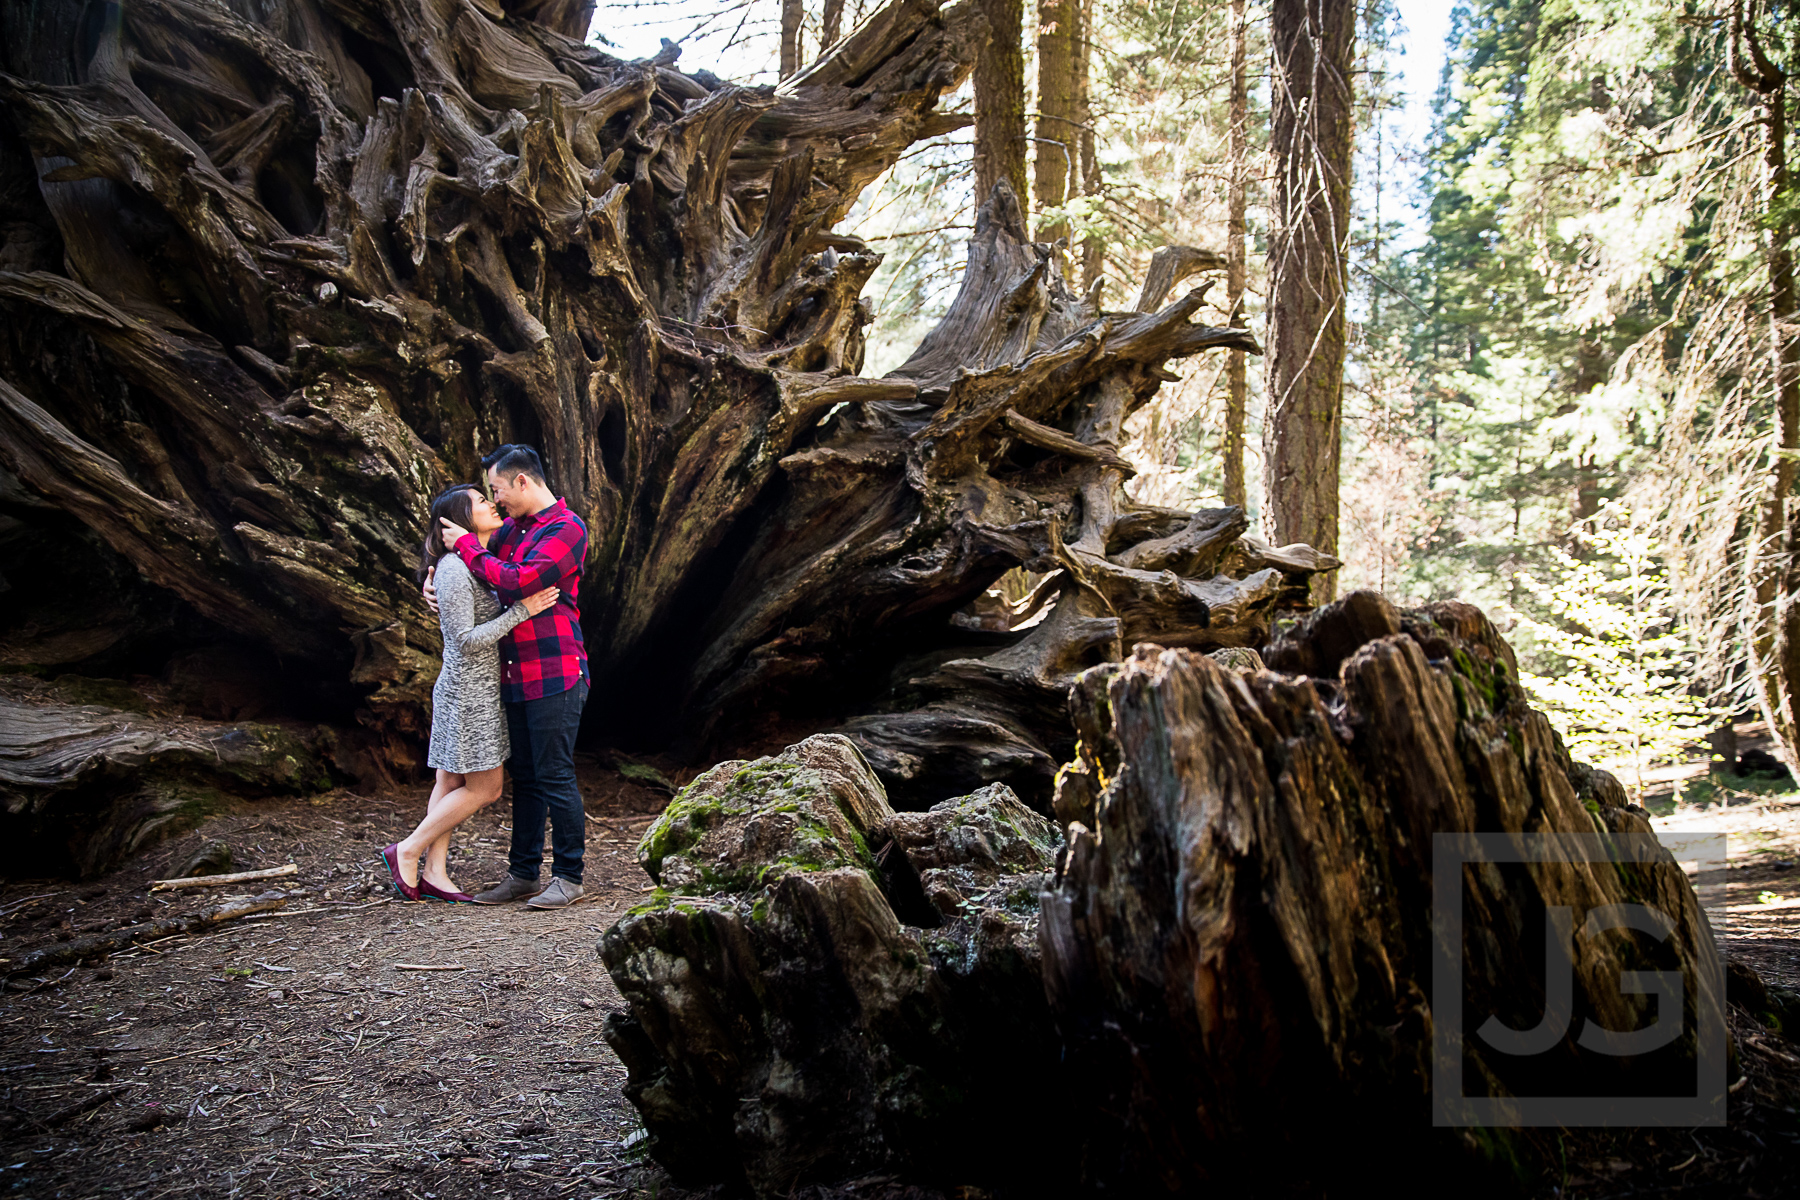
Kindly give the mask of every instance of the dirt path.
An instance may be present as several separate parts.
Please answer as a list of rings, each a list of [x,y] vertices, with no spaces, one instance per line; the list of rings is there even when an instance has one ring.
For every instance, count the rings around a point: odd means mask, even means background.
[[[385,898],[376,855],[420,810],[414,794],[246,804],[95,883],[13,881],[0,888],[0,953],[9,958],[59,937],[200,909],[249,885],[167,896],[146,894],[145,884],[213,837],[232,845],[239,870],[296,862],[307,897],[285,911],[120,954],[28,994],[7,993],[0,1028],[0,1193],[35,1197],[389,1195],[435,1200],[477,1195],[525,1197],[616,1194],[654,1177],[629,1147],[639,1122],[619,1092],[625,1074],[599,1034],[604,1013],[623,1004],[594,954],[599,933],[635,902],[645,881],[631,850],[661,798],[590,766],[582,771],[590,812],[585,901],[560,912],[399,902]],[[465,825],[457,839],[451,869],[464,886],[502,874],[511,813],[503,802]]]

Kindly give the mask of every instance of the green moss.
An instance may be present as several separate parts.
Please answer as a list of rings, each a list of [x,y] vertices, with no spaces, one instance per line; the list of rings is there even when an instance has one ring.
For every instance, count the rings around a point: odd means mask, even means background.
[[[631,781],[669,791],[675,791],[674,785],[657,769],[646,764],[630,762],[622,762],[617,771],[623,777]]]
[[[1008,892],[1002,905],[1009,910],[1022,915],[1033,915],[1038,912],[1040,905],[1037,891],[1029,888],[1017,888]]]
[[[676,890],[695,893],[744,892],[771,886],[790,871],[821,871],[852,864],[873,870],[873,857],[863,836],[850,824],[851,846],[843,845],[831,827],[814,815],[816,804],[827,796],[817,771],[781,759],[761,759],[741,766],[722,784],[710,774],[684,788],[646,832],[637,849],[639,860],[660,884],[665,860],[688,852],[725,818],[752,814],[792,814],[795,825],[788,852],[769,862],[722,868],[712,863],[694,862],[699,886]]]
[[[652,893],[650,898],[628,909],[625,916],[639,916],[667,910],[676,894],[657,886]]]
[[[1490,714],[1504,707],[1500,684],[1504,680],[1501,670],[1498,665],[1482,662],[1460,646],[1453,649],[1451,658],[1457,677],[1467,682],[1474,695],[1480,699],[1485,709],[1481,714],[1464,713],[1465,716]],[[1459,688],[1459,701],[1463,698]],[[1501,681],[1495,678],[1501,674]]]

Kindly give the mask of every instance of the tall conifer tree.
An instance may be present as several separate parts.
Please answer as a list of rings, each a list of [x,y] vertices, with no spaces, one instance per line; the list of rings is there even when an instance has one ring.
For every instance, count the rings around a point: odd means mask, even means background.
[[[1353,132],[1352,87],[1356,8],[1352,0],[1276,0],[1271,9],[1272,83],[1271,147],[1274,181],[1268,265],[1270,281],[1265,432],[1266,515],[1276,542],[1305,542],[1328,554],[1337,552],[1343,378],[1346,348],[1346,279]],[[1329,600],[1335,592],[1335,575],[1314,577],[1314,600]]]

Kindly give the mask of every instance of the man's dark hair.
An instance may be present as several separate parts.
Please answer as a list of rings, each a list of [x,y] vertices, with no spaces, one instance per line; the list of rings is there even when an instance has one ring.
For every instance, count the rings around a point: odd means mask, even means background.
[[[539,455],[532,447],[522,444],[504,444],[483,457],[480,462],[485,470],[495,471],[504,479],[510,480],[520,474],[525,474],[540,484],[547,483]]]

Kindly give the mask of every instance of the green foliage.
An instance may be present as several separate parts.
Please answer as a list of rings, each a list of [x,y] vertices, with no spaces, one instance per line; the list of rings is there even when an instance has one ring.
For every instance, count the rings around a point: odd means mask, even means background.
[[[1621,506],[1608,504],[1595,520],[1570,535],[1582,557],[1552,547],[1555,575],[1517,571],[1515,578],[1547,619],[1515,611],[1524,659],[1519,675],[1537,705],[1544,709],[1574,754],[1629,773],[1641,796],[1645,767],[1678,758],[1714,724],[1718,714],[1689,692],[1693,649],[1674,618],[1670,589],[1661,566],[1661,549],[1652,531]]]
[[[1756,317],[1768,231],[1781,225],[1762,210],[1753,98],[1724,71],[1724,25],[1690,0],[1669,6],[1640,0],[1476,0],[1457,13],[1424,185],[1432,235],[1401,272],[1417,306],[1391,306],[1413,379],[1424,496],[1416,511],[1414,543],[1428,548],[1400,567],[1403,593],[1506,603],[1552,624],[1556,618],[1517,578],[1556,578],[1585,553],[1564,531],[1592,517],[1605,499],[1626,498],[1659,535],[1669,606],[1691,632],[1698,652],[1684,661],[1710,695],[1743,701],[1744,557],[1772,434],[1766,319]]]

